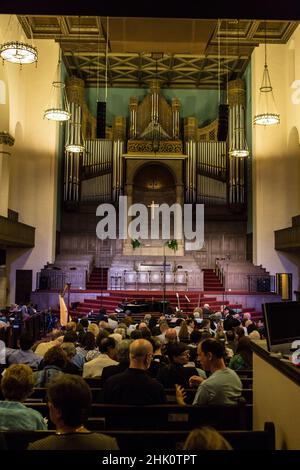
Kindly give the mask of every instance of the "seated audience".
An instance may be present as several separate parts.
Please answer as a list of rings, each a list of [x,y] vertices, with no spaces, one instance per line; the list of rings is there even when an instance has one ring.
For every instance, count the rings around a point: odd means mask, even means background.
[[[54,329],[51,333],[50,332],[46,341],[42,341],[34,344],[33,348],[32,348],[35,353],[36,354],[40,356],[45,357],[44,356],[48,350],[55,346],[60,346],[64,340],[64,336],[60,330],[56,330]]]
[[[44,368],[34,373],[35,381],[35,387],[46,387],[52,380],[57,374],[62,374],[65,367],[68,361],[66,353],[62,350],[60,346],[54,346],[45,353],[44,359],[40,365]]]
[[[229,443],[219,432],[214,429],[210,427],[201,427],[200,429],[196,429],[190,432],[183,446],[183,450],[191,450],[195,451],[204,450],[233,450],[231,445]]]
[[[160,368],[157,375],[157,380],[160,381],[165,388],[175,388],[175,384],[181,385],[184,387],[188,387],[190,377],[194,376],[199,375],[197,369],[194,367],[183,367],[189,363],[189,358],[190,354],[188,346],[184,343],[179,342],[170,345],[169,350],[169,356],[171,363],[164,367]]]
[[[116,365],[119,363],[115,360],[116,358],[116,342],[114,338],[109,337],[101,340],[99,347],[100,354],[94,359],[90,360],[91,361],[85,363],[83,369],[83,378],[90,377],[100,377],[102,374],[103,368],[110,365]]]
[[[109,436],[94,432],[90,432],[85,426],[89,413],[91,407],[92,399],[90,388],[82,378],[77,376],[66,374],[55,379],[48,388],[47,395],[50,417],[56,428],[56,434],[34,442],[29,445],[28,450],[118,450],[118,446],[116,440]]]
[[[82,357],[81,355],[82,360],[82,366],[80,367],[76,364],[74,360],[76,356],[80,357],[79,354],[77,356],[76,349],[74,343],[70,342],[63,342],[61,346],[61,348],[66,354],[67,358],[67,362],[63,369],[63,372],[71,374],[81,375],[84,361],[83,355]]]
[[[213,338],[202,340],[198,347],[198,356],[203,369],[211,374],[206,380],[199,376],[190,377],[190,385],[195,385],[199,384],[194,400],[193,404],[197,405],[226,405],[237,404],[241,396],[242,386],[241,380],[235,372],[231,369],[226,367],[224,360],[226,354],[224,344]],[[178,404],[185,404],[184,399],[184,392],[181,386],[176,386],[176,393]]]
[[[104,402],[109,403],[135,405],[159,404],[165,402],[166,398],[163,386],[156,380],[150,377],[147,372],[151,363],[153,354],[153,349],[151,344],[148,340],[142,339],[134,340],[130,345],[130,366],[123,373],[117,374],[107,380],[104,386]]]
[[[153,354],[152,361],[149,368],[148,372],[151,377],[156,378],[158,373],[161,368],[169,364],[169,360],[168,357],[162,354],[162,343],[158,336],[149,338],[153,348]]]
[[[251,347],[251,339],[247,336],[245,336],[240,338],[237,345],[236,354],[230,359],[229,366],[232,370],[252,369],[252,355],[253,355]]]
[[[37,411],[25,406],[22,402],[28,398],[33,391],[34,381],[34,377],[32,369],[28,365],[22,364],[14,364],[7,368],[1,382],[1,389],[5,400],[0,402],[0,430],[44,430],[48,428],[45,421],[41,414]]]
[[[32,336],[28,332],[24,332],[20,335],[19,342],[18,340],[20,349],[15,351],[7,357],[7,361],[8,365],[17,364],[25,364],[29,365],[33,369],[37,369],[42,359],[42,357],[36,354],[32,351],[32,347],[34,343]]]
[[[129,366],[129,347],[133,340],[125,339],[118,343],[116,347],[116,358],[119,364],[104,367],[102,372],[101,379],[102,385],[109,378],[114,375],[122,372],[126,370]]]
[[[178,333],[178,337],[179,341],[187,344],[189,343],[190,335],[186,321],[182,321]]]
[[[96,346],[96,340],[94,334],[91,332],[86,332],[82,337],[81,341],[79,346],[76,347],[76,351],[81,354],[85,359],[89,351],[93,351],[97,349],[98,352],[98,350]]]

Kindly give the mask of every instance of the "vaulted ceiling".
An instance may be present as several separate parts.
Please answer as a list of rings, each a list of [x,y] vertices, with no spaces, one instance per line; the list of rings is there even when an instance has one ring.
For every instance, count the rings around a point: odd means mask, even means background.
[[[59,42],[62,52],[63,60],[69,74],[83,78],[87,87],[131,87],[147,87],[150,79],[159,78],[164,86],[171,88],[200,88],[211,89],[225,86],[227,81],[242,76],[249,62],[253,49],[260,44],[283,44],[287,42],[296,28],[299,22],[281,20],[236,20],[232,19],[212,20],[190,19],[146,18],[80,16],[55,16],[33,15],[35,16],[17,16],[28,38],[45,39],[52,39]]]

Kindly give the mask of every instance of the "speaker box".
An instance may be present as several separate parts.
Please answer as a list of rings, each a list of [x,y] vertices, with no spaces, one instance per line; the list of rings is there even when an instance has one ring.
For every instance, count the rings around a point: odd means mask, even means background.
[[[97,118],[96,137],[99,138],[105,138],[106,120],[106,102],[97,101]]]
[[[227,140],[228,130],[228,123],[229,105],[225,104],[220,104],[219,106],[218,121],[218,128],[217,137],[218,141],[225,141]]]

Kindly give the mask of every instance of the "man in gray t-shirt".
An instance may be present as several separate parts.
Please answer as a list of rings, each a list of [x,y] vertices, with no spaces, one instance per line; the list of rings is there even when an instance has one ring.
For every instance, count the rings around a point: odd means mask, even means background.
[[[225,346],[219,341],[213,338],[209,338],[202,341],[198,346],[198,356],[203,370],[208,371],[212,374],[207,379],[197,376],[190,377],[190,386],[199,385],[194,400],[193,404],[200,405],[204,405],[208,404],[215,405],[228,405],[237,404],[238,400],[241,396],[242,386],[241,380],[235,372],[225,366],[224,358],[225,354]],[[184,404],[184,391],[178,386],[176,392],[178,404]]]

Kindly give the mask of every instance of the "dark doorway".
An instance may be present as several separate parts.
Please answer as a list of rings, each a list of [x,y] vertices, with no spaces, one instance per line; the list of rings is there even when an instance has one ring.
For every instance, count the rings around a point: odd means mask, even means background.
[[[16,270],[16,286],[15,299],[15,303],[19,304],[20,303],[26,303],[30,301],[31,294],[32,290],[32,270]]]

